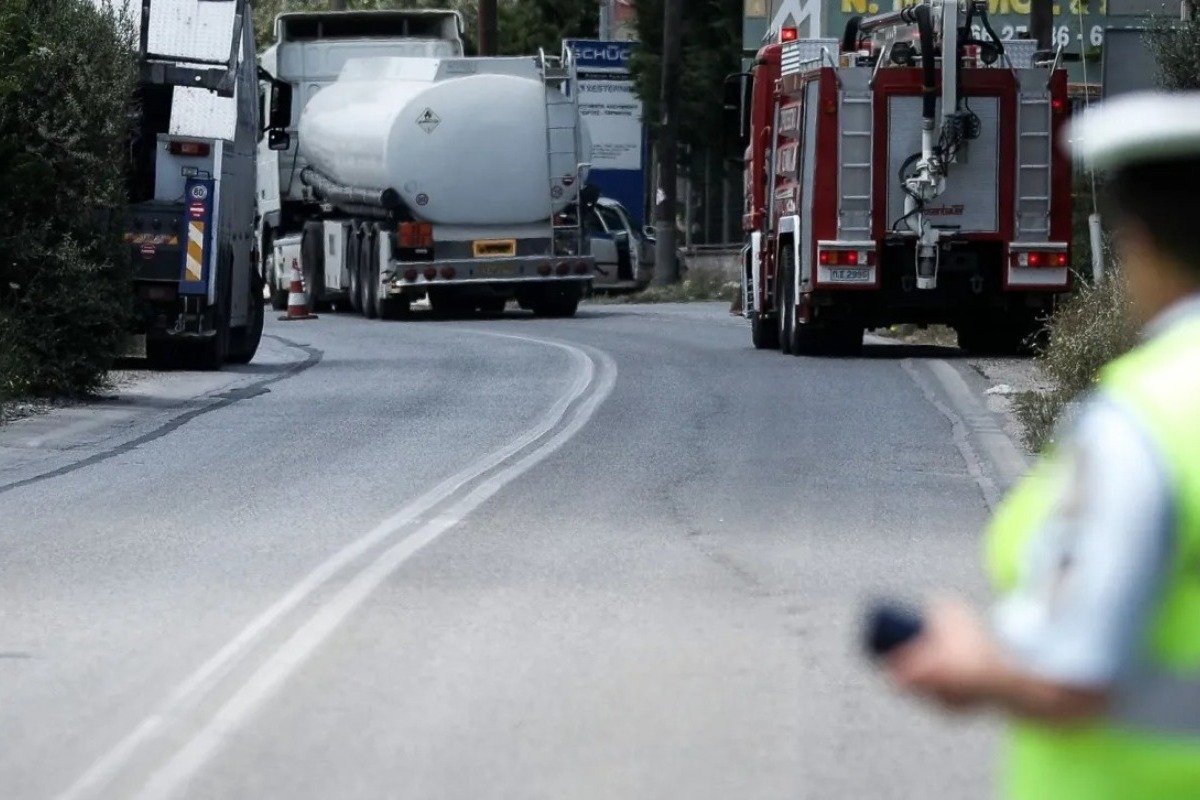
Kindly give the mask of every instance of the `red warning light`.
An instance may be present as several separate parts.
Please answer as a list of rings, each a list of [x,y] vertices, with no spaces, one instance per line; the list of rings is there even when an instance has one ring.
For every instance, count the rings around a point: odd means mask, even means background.
[[[788,42],[798,40],[798,28],[786,27],[781,29],[780,38],[782,42]]]

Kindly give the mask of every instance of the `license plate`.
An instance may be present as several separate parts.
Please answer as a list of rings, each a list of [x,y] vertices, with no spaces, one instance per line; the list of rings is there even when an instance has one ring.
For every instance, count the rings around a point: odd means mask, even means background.
[[[474,267],[474,273],[477,278],[506,277],[512,275],[512,266],[503,264],[481,264]]]
[[[506,240],[478,240],[473,242],[473,253],[475,257],[511,257],[516,255],[516,241],[512,239]]]
[[[830,282],[845,282],[850,283],[867,282],[871,281],[870,269],[843,269],[839,268],[830,270]]]

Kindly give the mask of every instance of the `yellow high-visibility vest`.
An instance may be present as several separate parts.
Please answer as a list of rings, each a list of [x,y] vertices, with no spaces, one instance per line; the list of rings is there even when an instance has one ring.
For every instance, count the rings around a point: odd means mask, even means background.
[[[1141,670],[1111,714],[1085,725],[1051,725],[1024,720],[1011,722],[1006,743],[1003,797],[1013,800],[1200,800],[1200,318],[1178,324],[1109,364],[1100,374],[1099,388],[1135,415],[1166,461],[1175,513],[1171,566],[1144,634]],[[1051,513],[1069,478],[1052,447],[1004,500],[993,519],[986,539],[987,567],[996,589],[1002,594],[1013,590],[1021,581],[1027,543]]]

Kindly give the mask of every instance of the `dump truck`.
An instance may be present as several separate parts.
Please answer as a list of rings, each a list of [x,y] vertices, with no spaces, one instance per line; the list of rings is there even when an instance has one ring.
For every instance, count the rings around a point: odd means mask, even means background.
[[[754,346],[796,354],[853,354],[861,348],[865,330],[905,323],[952,326],[963,349],[977,353],[1016,353],[1032,344],[1043,319],[1072,287],[1072,163],[1060,148],[1069,111],[1064,49],[1038,53],[1035,41],[1001,40],[990,25],[986,2],[971,0],[924,1],[910,7],[849,20],[842,39],[800,39],[795,28],[781,28],[759,52],[750,71],[728,78],[726,108],[738,113],[745,158],[745,197],[742,312],[749,320]]]
[[[595,267],[583,222],[600,194],[586,183],[591,144],[576,101],[565,88],[575,75],[569,49],[560,56],[465,57],[460,14],[453,11],[286,12],[275,19],[275,42],[262,54],[264,104],[288,124],[270,130],[260,160],[259,201],[264,213],[260,239],[277,309],[283,307],[292,270],[299,270],[312,307],[336,305],[375,319],[405,316],[415,300],[427,298],[436,312],[501,311],[510,299],[542,316],[571,316],[590,287]]]
[[[266,129],[259,116],[257,70],[252,15],[248,0],[140,0],[138,104],[130,145],[131,163],[128,179],[130,210],[125,238],[131,250],[134,272],[134,336],[144,337],[146,358],[157,368],[219,369],[226,363],[249,363],[257,352],[263,332],[263,285],[257,251],[255,189],[257,146]]]

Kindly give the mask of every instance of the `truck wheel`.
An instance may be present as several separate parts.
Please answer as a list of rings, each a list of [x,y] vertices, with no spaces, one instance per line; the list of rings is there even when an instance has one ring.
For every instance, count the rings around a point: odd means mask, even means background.
[[[800,355],[796,350],[795,304],[792,295],[793,284],[794,256],[793,250],[789,247],[782,250],[776,275],[776,282],[777,336],[781,353]]]
[[[236,364],[247,364],[252,361],[260,345],[263,333],[265,316],[262,302],[255,302],[255,298],[261,298],[264,281],[256,271],[251,274],[251,301],[246,325],[234,332],[228,362]]]
[[[362,296],[364,309],[363,313],[369,319],[376,319],[379,315],[379,278],[380,274],[378,230],[377,226],[371,226],[366,229],[362,238],[362,250],[360,254],[361,272],[361,279],[365,284]]]
[[[378,316],[380,320],[391,321],[402,319],[410,315],[412,299],[408,296],[401,295],[392,297],[380,297],[378,303]]]
[[[752,312],[750,321],[752,340],[754,347],[761,350],[775,350],[780,348],[779,334],[775,321],[759,313]]]
[[[362,313],[362,279],[359,271],[358,258],[358,238],[352,226],[348,232],[345,256],[349,275],[349,283],[348,290],[350,307],[356,313]]]
[[[310,308],[314,312],[320,310],[328,310],[324,295],[325,276],[324,271],[322,239],[322,231],[320,223],[306,223],[302,236],[301,250],[302,272]]]
[[[276,311],[286,311],[289,291],[278,289],[279,273],[279,265],[275,257],[273,236],[269,233],[264,236],[262,255],[262,261],[263,273],[269,286],[270,302],[272,309]]]
[[[364,297],[365,285],[361,271],[361,261],[362,239],[356,227],[351,226],[348,236],[346,250],[346,261],[351,278],[353,289],[351,296],[352,307],[359,313],[364,313]]]
[[[213,336],[201,340],[196,344],[195,353],[198,369],[205,371],[221,370],[229,354],[230,336],[229,318],[232,294],[232,250],[224,246],[220,252],[217,272],[218,286],[218,301],[211,315],[212,325],[215,332]]]

